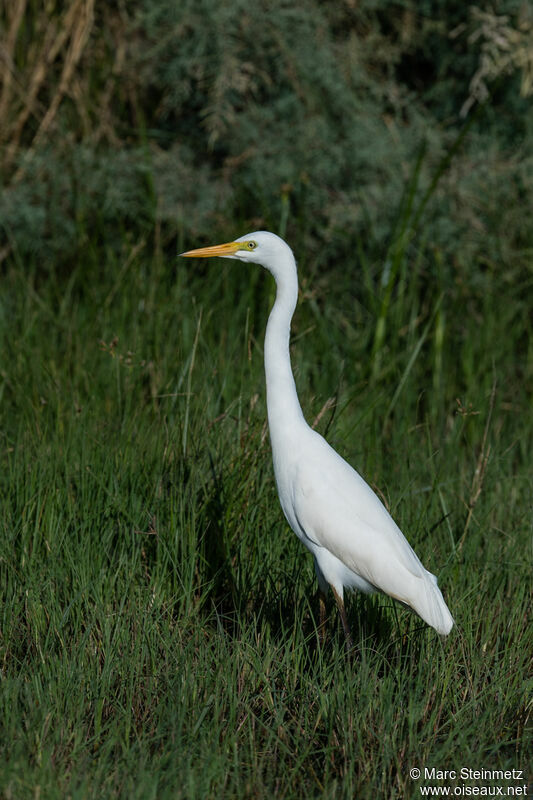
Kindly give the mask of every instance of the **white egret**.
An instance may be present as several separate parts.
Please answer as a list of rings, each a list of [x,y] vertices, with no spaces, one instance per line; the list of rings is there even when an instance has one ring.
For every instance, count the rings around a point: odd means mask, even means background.
[[[312,552],[319,586],[324,595],[331,586],[340,613],[348,645],[351,646],[351,636],[343,600],[343,588],[354,588],[367,592],[381,591],[415,610],[420,617],[440,634],[447,635],[453,626],[453,620],[433,574],[427,571],[382,503],[361,476],[305,421],[298,398],[291,367],[289,348],[290,324],[297,303],[298,285],[296,264],[292,251],[283,239],[269,232],[257,231],[246,235],[232,242],[185,252],[182,256],[197,258],[219,256],[262,265],[273,275],[277,288],[276,298],[268,320],[264,346],[268,420],[275,476],[280,502],[287,521],[300,540]]]

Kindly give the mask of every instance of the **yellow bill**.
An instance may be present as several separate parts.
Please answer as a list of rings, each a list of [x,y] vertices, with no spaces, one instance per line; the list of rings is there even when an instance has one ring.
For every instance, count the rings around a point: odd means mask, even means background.
[[[213,246],[196,249],[184,252],[179,255],[182,257],[193,257],[198,258],[220,256],[231,256],[240,249],[243,249],[243,242],[230,242]]]

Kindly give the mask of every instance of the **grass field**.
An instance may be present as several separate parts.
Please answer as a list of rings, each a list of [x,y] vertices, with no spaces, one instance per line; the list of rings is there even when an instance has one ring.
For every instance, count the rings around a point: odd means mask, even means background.
[[[265,418],[261,338],[275,288],[263,271],[229,262],[184,263],[129,245],[118,256],[88,247],[67,275],[12,261],[3,278],[0,311],[1,674],[0,797],[15,800],[30,798],[416,798],[423,786],[519,786],[523,780],[479,781],[412,779],[412,768],[527,770],[532,743],[527,731],[533,645],[530,604],[532,471],[530,275],[499,260],[461,272],[424,247],[401,258],[392,284],[380,279],[382,265],[361,252],[336,268],[312,254],[302,257],[296,241],[302,295],[293,326],[293,365],[305,415],[380,493],[427,568],[436,573],[457,626],[443,641],[416,617],[387,598],[352,596],[347,607],[361,656],[350,662],[335,609],[331,606],[325,644],[319,645],[316,629],[318,607],[312,560],[286,526],[276,497]]]

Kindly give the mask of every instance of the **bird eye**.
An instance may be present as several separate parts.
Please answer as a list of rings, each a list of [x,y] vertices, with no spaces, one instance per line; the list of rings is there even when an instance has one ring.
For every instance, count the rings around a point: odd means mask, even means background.
[[[247,249],[252,250],[256,248],[257,247],[257,243],[255,241],[251,240],[246,243]]]

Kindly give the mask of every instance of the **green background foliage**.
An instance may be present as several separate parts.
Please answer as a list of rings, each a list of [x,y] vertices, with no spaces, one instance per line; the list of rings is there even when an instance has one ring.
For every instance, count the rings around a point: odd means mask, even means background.
[[[503,0],[485,8],[444,0],[343,2],[122,0],[17,1],[0,4],[0,270],[0,588],[2,592],[0,654],[0,795],[7,798],[418,797],[420,784],[409,777],[411,767],[528,769],[532,649],[530,617],[532,393],[531,296],[533,150],[531,9],[525,3]],[[435,572],[458,625],[446,641],[383,596],[348,600],[359,656],[349,661],[333,608],[323,645],[318,642],[316,586],[311,562],[283,521],[274,486],[265,418],[262,336],[275,289],[262,270],[228,262],[178,262],[181,249],[230,239],[261,227],[286,236],[299,260],[300,300],[293,324],[293,364],[305,416],[376,488],[430,571]]]

